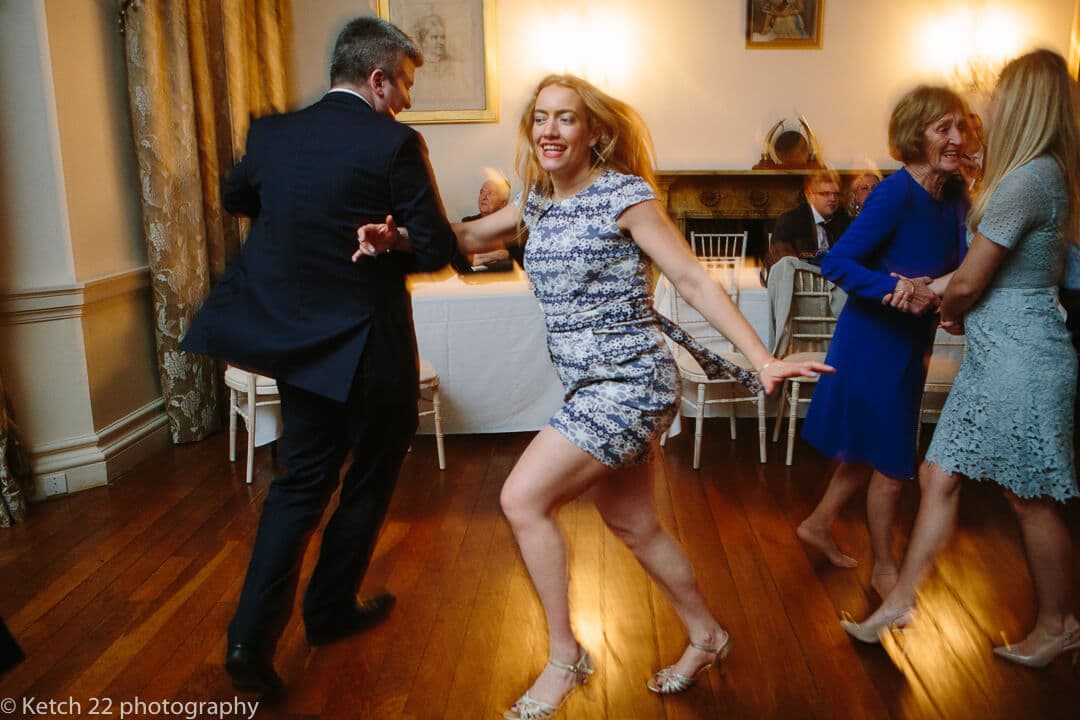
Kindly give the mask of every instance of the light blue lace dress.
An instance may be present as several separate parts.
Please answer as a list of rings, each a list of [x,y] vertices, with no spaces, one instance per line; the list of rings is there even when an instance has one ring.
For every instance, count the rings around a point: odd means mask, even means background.
[[[1077,359],[1057,303],[1057,288],[1062,276],[1067,247],[1062,228],[1069,209],[1063,176],[1055,160],[1043,155],[1007,174],[993,195],[978,229],[986,238],[1010,250],[981,299],[964,317],[968,351],[946,403],[925,459],[948,471],[995,482],[1023,498],[1045,496],[1061,501],[1078,496],[1074,467],[1073,408],[1077,376]]]

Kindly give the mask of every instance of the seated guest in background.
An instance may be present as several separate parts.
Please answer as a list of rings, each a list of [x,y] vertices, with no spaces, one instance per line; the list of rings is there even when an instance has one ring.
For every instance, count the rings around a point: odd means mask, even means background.
[[[511,189],[510,181],[500,173],[489,169],[489,176],[480,189],[478,200],[479,212],[462,218],[462,222],[474,221],[500,210],[508,203]],[[460,273],[474,272],[478,268],[487,268],[496,269],[505,267],[511,256],[510,252],[504,248],[480,253],[466,257],[456,250],[452,262],[453,267]],[[520,263],[522,258],[515,258]]]
[[[805,179],[803,191],[807,202],[779,216],[774,227],[770,248],[765,259],[766,270],[784,256],[811,257],[827,251],[845,231],[851,219],[840,206],[840,184],[838,175],[832,171],[823,171],[809,176]]]
[[[881,179],[881,173],[875,170],[868,170],[855,178],[850,185],[847,195],[846,207],[849,217],[853,219],[860,213],[868,195],[877,186]]]
[[[982,168],[986,145],[986,138],[983,123],[978,113],[970,112],[968,118],[969,130],[967,140],[961,160],[960,172],[964,179],[969,194],[975,195],[982,176]]]
[[[849,294],[838,320],[826,359],[838,373],[819,379],[804,424],[803,437],[822,453],[839,461],[819,504],[797,529],[798,538],[822,552],[835,567],[854,568],[858,562],[841,551],[830,530],[845,502],[868,482],[867,515],[872,555],[871,585],[883,598],[897,581],[898,567],[892,552],[891,534],[899,497],[916,474],[916,430],[918,414],[936,327],[937,294],[927,283],[957,269],[965,247],[964,217],[968,203],[958,169],[966,132],[967,108],[962,98],[947,88],[922,85],[904,95],[893,110],[888,131],[890,154],[905,165],[887,178],[870,194],[865,207],[836,245],[822,258],[821,273]]]

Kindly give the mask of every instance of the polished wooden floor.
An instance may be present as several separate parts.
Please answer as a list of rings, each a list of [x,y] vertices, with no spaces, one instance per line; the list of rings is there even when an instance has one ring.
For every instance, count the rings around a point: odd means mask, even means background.
[[[726,425],[710,420],[701,472],[690,470],[688,438],[675,438],[651,465],[661,517],[687,547],[710,605],[733,636],[733,650],[723,676],[714,671],[682,696],[660,699],[643,687],[651,670],[680,654],[686,639],[669,604],[583,501],[566,506],[560,517],[571,545],[573,613],[581,640],[592,651],[599,670],[585,692],[571,696],[565,718],[948,718],[1075,717],[1079,685],[1066,658],[1039,672],[994,659],[991,644],[1020,637],[1032,620],[1032,597],[1015,523],[998,491],[975,483],[965,489],[961,529],[921,596],[916,628],[879,646],[856,646],[836,623],[844,611],[861,618],[878,600],[868,589],[867,542],[862,509],[855,502],[837,532],[842,545],[864,562],[856,571],[834,570],[798,542],[793,530],[820,493],[829,465],[806,446],[797,446],[795,467],[784,468],[779,446],[770,447],[770,465],[758,465],[752,426],[742,426],[739,442],[728,441]],[[0,680],[0,698],[78,699],[108,698],[115,714],[124,699],[223,700],[235,695],[220,664],[225,646],[225,629],[239,592],[258,514],[272,471],[270,454],[260,450],[255,485],[243,484],[243,465],[227,463],[224,435],[202,443],[168,449],[110,485],[37,505],[28,523],[0,532],[0,611],[29,657]],[[447,472],[437,472],[432,438],[421,437],[408,458],[364,591],[388,587],[399,599],[388,622],[365,634],[319,650],[308,647],[295,612],[275,661],[289,688],[277,707],[259,707],[259,718],[495,718],[526,688],[546,657],[542,618],[498,504],[499,487],[530,436],[449,436]],[[916,500],[914,487],[907,495],[896,547],[903,548]],[[310,574],[318,543],[311,543],[302,570]],[[1076,538],[1080,515],[1070,506],[1068,520]]]

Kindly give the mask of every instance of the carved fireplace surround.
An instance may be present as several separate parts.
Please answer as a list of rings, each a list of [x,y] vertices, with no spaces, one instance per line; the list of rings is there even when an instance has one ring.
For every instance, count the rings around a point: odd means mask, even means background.
[[[776,217],[800,204],[802,186],[806,176],[817,171],[811,170],[663,170],[656,172],[663,202],[669,214],[687,238],[691,230],[736,232],[750,230],[750,255],[759,256]],[[860,170],[840,170],[842,189],[846,189],[853,179],[866,171]]]

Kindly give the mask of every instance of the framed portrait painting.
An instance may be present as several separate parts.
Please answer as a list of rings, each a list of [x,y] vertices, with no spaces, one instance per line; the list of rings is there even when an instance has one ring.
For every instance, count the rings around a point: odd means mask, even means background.
[[[796,49],[801,48],[816,49],[821,47],[824,9],[824,0],[746,0],[746,47],[761,49]]]
[[[494,0],[378,0],[378,15],[398,26],[420,45],[424,56],[424,64],[416,70],[411,96],[412,108],[397,115],[402,122],[416,124],[439,123],[494,122],[498,120],[495,83]]]

